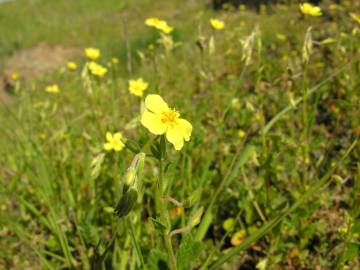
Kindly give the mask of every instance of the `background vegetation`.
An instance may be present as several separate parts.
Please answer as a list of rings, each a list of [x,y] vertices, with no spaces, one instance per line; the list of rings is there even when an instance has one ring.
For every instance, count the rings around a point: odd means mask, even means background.
[[[0,4],[0,69],[8,76],[6,87],[10,97],[0,105],[0,269],[168,269],[170,265],[162,234],[164,225],[157,218],[160,215],[156,202],[159,176],[162,174],[149,143],[161,141],[138,123],[143,99],[129,94],[128,80],[142,78],[150,84],[144,95],[157,93],[194,125],[190,142],[181,151],[175,151],[169,143],[165,163],[163,199],[170,213],[170,232],[178,269],[360,269],[359,252],[360,237],[360,150],[357,140],[360,134],[360,65],[359,66],[360,22],[349,14],[360,14],[358,1],[343,1],[341,4],[323,0],[321,18],[301,15],[297,4],[262,6],[258,11],[244,7],[225,6],[222,10],[212,11],[211,5],[202,1],[21,0]],[[113,212],[123,192],[124,176],[135,155],[128,147],[119,152],[103,150],[106,132],[118,132],[147,154],[142,175],[139,172],[137,192],[139,199],[127,217],[118,218]],[[71,59],[65,59],[62,66],[36,77],[27,77],[5,63],[20,51],[36,47],[42,41],[50,46],[61,45],[79,51]],[[96,47],[102,51],[98,62],[108,69],[106,76],[97,77],[87,73],[85,47]],[[169,36],[143,24],[149,16],[164,19],[175,28]],[[209,23],[210,17],[225,21],[225,27],[218,32]],[[47,85],[58,84],[60,93],[49,93],[44,90]],[[65,61],[76,61],[77,70],[69,70]]]

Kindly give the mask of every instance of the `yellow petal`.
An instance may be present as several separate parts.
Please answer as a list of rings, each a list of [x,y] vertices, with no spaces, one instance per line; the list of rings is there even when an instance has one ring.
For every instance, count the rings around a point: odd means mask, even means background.
[[[103,145],[104,149],[108,151],[112,149],[112,144],[110,143],[106,143]]]
[[[147,96],[145,100],[145,104],[146,108],[156,114],[160,114],[165,111],[169,110],[169,108],[167,104],[162,98],[161,96],[153,94],[151,94]]]
[[[123,132],[118,132],[114,134],[113,138],[118,141],[121,141],[123,136],[122,133]]]
[[[115,151],[121,151],[123,149],[124,145],[122,142],[117,142],[119,143],[116,143],[113,147]]]
[[[148,111],[144,111],[141,117],[141,124],[145,127],[152,133],[156,135],[160,135],[165,133],[167,126],[167,125],[162,122],[160,116]]]
[[[107,142],[108,140],[109,142],[112,141],[113,137],[111,133],[109,132],[107,132],[106,135]]]
[[[180,129],[178,125],[169,125],[167,130],[166,133],[166,137],[169,142],[173,144],[176,150],[180,150],[183,146],[184,142],[184,139]]]
[[[179,127],[180,130],[183,137],[185,141],[189,141],[192,131],[192,127],[191,123],[184,119],[181,119],[181,118],[177,120]]]

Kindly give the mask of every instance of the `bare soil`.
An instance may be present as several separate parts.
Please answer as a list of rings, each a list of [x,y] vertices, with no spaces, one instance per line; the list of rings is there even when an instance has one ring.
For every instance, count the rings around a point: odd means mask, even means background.
[[[65,65],[67,61],[73,59],[82,52],[79,48],[70,47],[59,45],[52,47],[44,43],[39,43],[38,45],[32,48],[19,50],[10,57],[6,62],[4,72],[0,79],[0,99],[3,101],[9,101],[10,97],[7,90],[15,83],[11,78],[11,74],[14,72],[18,73],[22,81],[27,82],[35,78],[40,78],[47,73],[55,70]]]

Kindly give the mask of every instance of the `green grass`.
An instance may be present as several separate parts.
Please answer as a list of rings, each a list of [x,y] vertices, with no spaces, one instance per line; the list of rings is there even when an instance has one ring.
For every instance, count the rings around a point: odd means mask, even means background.
[[[360,217],[359,207],[360,182],[359,144],[360,124],[360,104],[359,25],[347,15],[349,11],[360,13],[359,4],[354,0],[337,12],[328,10],[330,2],[326,2],[323,7],[327,14],[320,18],[305,18],[299,14],[297,6],[273,6],[268,13],[258,14],[253,11],[220,11],[216,13],[198,1],[70,1],[18,1],[0,5],[0,67],[4,66],[5,60],[20,48],[30,48],[43,41],[51,45],[62,44],[81,48],[92,46],[100,48],[103,56],[97,61],[109,69],[103,79],[84,73],[86,57],[79,55],[77,71],[70,71],[62,68],[30,83],[20,80],[10,103],[0,107],[0,269],[245,269],[301,269],[359,269]],[[145,94],[159,94],[186,119],[192,123],[193,129],[190,141],[178,152],[162,137],[153,135],[138,122],[144,98],[129,95],[128,80],[141,77],[150,84]],[[144,25],[144,19],[153,16],[166,19],[175,29],[170,36],[176,46],[167,50],[159,40],[160,33]],[[128,145],[120,152],[104,151],[105,133],[122,131]],[[308,26],[312,26],[313,47],[308,62],[304,61],[303,43]],[[126,217],[118,217],[112,213],[130,205],[127,189],[137,194],[137,200]],[[208,22],[212,16],[225,21],[225,30],[213,31]],[[140,148],[146,155],[144,167],[134,161],[134,148]],[[54,83],[59,84],[60,94],[45,93],[44,87]],[[234,246],[235,232],[242,232],[246,237]],[[127,172],[134,172],[138,178],[127,187],[126,180],[132,179]],[[119,64],[109,64],[114,56],[119,57]],[[327,38],[335,39],[333,43],[321,43]],[[286,40],[279,39],[278,34],[285,34]]]

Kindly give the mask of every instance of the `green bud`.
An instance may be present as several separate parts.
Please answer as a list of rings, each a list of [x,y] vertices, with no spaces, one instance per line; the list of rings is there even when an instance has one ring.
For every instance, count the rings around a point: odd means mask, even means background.
[[[125,145],[128,149],[134,153],[138,153],[142,150],[141,149],[137,142],[133,140],[128,139],[125,141]]]
[[[144,166],[146,154],[142,152],[139,152],[141,153],[136,154],[133,160],[124,177],[124,194],[131,186],[136,187],[137,185],[137,180],[139,175],[141,175]]]
[[[116,207],[114,212],[118,217],[122,217],[127,215],[134,207],[137,201],[138,193],[136,189],[132,187],[130,189],[126,191],[126,192],[120,199]]]
[[[305,37],[305,39],[302,51],[302,59],[304,64],[306,64],[309,62],[310,56],[312,52],[313,47],[312,34],[311,32],[312,28],[313,27],[309,27],[307,30]]]
[[[136,170],[132,167],[130,167],[127,171],[124,177],[124,182],[125,186],[129,187],[134,184],[136,177]]]
[[[202,189],[200,188],[196,190],[184,201],[183,206],[185,208],[189,208],[193,206],[200,198],[202,193]]]
[[[189,225],[190,228],[192,228],[199,224],[201,220],[202,215],[204,211],[204,207],[199,208],[190,218]]]
[[[142,152],[141,152],[136,155],[137,161],[137,165],[136,172],[137,170],[137,175],[141,175],[142,172],[144,167],[146,154]]]

